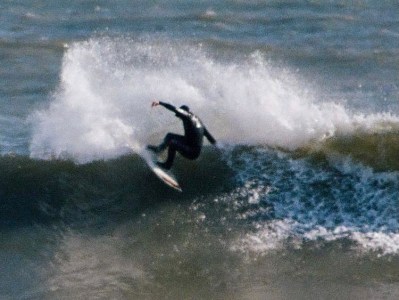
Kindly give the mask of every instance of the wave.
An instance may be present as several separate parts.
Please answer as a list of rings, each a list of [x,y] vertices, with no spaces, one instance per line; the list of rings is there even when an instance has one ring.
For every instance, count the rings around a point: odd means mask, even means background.
[[[353,244],[353,248],[385,254],[399,253],[397,245],[399,226],[397,203],[399,187],[398,172],[377,172],[366,166],[356,163],[348,157],[311,154],[297,158],[295,152],[286,152],[263,146],[230,146],[219,152],[208,146],[197,163],[178,158],[173,171],[183,187],[184,193],[177,193],[162,183],[149,169],[142,158],[133,153],[110,160],[98,160],[85,164],[77,164],[69,160],[40,160],[27,157],[16,157],[4,156],[0,158],[0,195],[2,203],[0,227],[5,228],[37,224],[61,224],[68,229],[94,228],[116,226],[139,219],[143,213],[159,214],[158,207],[171,202],[178,206],[184,205],[205,223],[223,232],[234,228],[240,238],[229,242],[231,250],[261,253],[293,247],[300,248],[312,243],[321,244],[332,242],[348,241]]]
[[[398,190],[398,175],[397,142],[399,119],[395,114],[356,114],[343,106],[320,96],[288,70],[275,67],[258,53],[232,58],[217,58],[200,45],[155,39],[103,38],[72,44],[64,56],[60,86],[51,97],[49,107],[31,117],[33,132],[29,158],[24,158],[26,166],[39,164],[36,171],[41,179],[35,184],[34,174],[28,180],[31,185],[23,186],[20,173],[16,178],[21,181],[7,197],[4,219],[10,222],[15,199],[22,202],[19,217],[25,217],[23,207],[29,207],[30,216],[44,214],[45,218],[77,221],[81,212],[94,215],[92,220],[109,219],[109,211],[123,219],[143,207],[169,198],[191,202],[210,200],[213,204],[203,206],[205,216],[216,205],[220,205],[220,212],[235,225],[245,222],[244,232],[233,248],[261,252],[289,245],[300,247],[310,241],[325,241],[349,240],[361,247],[386,253],[399,253],[397,246],[399,224],[397,208]],[[176,195],[154,177],[137,154],[146,143],[158,143],[167,131],[179,132],[181,124],[168,111],[150,108],[151,99],[161,99],[178,105],[187,104],[202,117],[208,128],[223,146],[218,155],[207,147],[204,155],[195,163],[178,160],[176,167],[177,177],[187,179],[183,195]],[[3,184],[2,190],[7,191],[9,185]]]
[[[399,213],[397,207],[399,196],[399,172],[377,172],[369,167],[356,163],[349,157],[342,156],[310,155],[299,158],[292,154],[271,149],[259,148],[233,148],[230,154],[230,166],[235,170],[238,188],[229,194],[220,196],[219,201],[225,202],[234,201],[237,207],[248,207],[239,213],[239,217],[254,223],[254,230],[238,240],[233,249],[248,252],[263,253],[290,248],[297,249],[310,244],[318,246],[331,242],[341,242],[349,244],[351,248],[363,251],[374,251],[380,254],[399,254],[398,242],[399,238]]]
[[[8,155],[0,157],[0,196],[1,200],[0,221],[0,226],[10,227],[27,225],[60,222],[73,226],[87,226],[91,223],[102,222],[116,218],[121,223],[125,218],[129,219],[140,213],[147,207],[169,199],[175,199],[182,201],[220,191],[231,185],[231,172],[218,153],[209,149],[205,149],[202,158],[194,165],[179,159],[175,163],[174,171],[184,189],[184,194],[177,193],[162,183],[151,171],[143,159],[133,153],[109,160],[98,160],[85,164],[77,164],[70,160],[60,159],[46,160],[34,159],[24,156],[12,156]],[[219,176],[206,176],[210,168]]]
[[[312,141],[322,141],[339,133],[352,133],[358,128],[366,128],[377,119],[385,120],[385,116],[362,116],[351,113],[341,105],[327,100],[319,101],[317,93],[288,70],[274,66],[258,52],[234,58],[217,58],[200,44],[192,44],[162,39],[146,38],[134,39],[125,37],[117,38],[100,37],[72,44],[64,55],[60,85],[51,97],[49,107],[34,114],[31,118],[33,131],[30,149],[31,157],[44,159],[67,156],[81,162],[88,162],[96,159],[113,158],[133,150],[137,152],[148,142],[158,142],[167,131],[181,131],[180,125],[169,113],[159,109],[150,109],[150,102],[154,99],[159,99],[179,105],[186,104],[201,116],[213,134],[223,143],[274,146],[292,150],[305,146]],[[399,125],[398,116],[392,115],[388,121]]]
[[[399,158],[397,154],[399,151],[399,125],[395,122],[389,122],[389,116],[385,115],[378,120],[373,120],[371,128],[363,126],[361,128],[355,129],[349,133],[337,133],[333,136],[321,142],[314,142],[297,149],[293,152],[296,157],[316,156],[320,155],[329,157],[333,156],[346,157],[350,157],[353,161],[372,168],[376,171],[382,172],[399,171]]]

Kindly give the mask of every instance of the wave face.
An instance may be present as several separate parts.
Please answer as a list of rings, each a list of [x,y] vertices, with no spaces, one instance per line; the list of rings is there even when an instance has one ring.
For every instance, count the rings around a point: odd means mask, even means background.
[[[215,192],[231,185],[231,173],[227,165],[223,163],[219,154],[206,149],[201,159],[201,164],[196,167],[196,172],[192,176],[193,186],[184,180],[180,181],[186,186],[184,195],[179,194],[165,185],[151,172],[143,159],[134,154],[123,156],[110,160],[100,160],[85,164],[77,164],[69,160],[39,160],[21,156],[0,156],[0,165],[2,172],[0,176],[0,195],[2,202],[2,208],[0,212],[0,228],[19,228],[24,226],[37,224],[42,225],[63,224],[69,228],[78,228],[114,221],[121,223],[140,213],[148,207],[170,198],[187,199],[204,194]],[[185,165],[185,161],[176,161],[176,172],[180,178],[189,177],[190,173],[190,165]],[[218,174],[217,178],[205,176],[210,167]]]

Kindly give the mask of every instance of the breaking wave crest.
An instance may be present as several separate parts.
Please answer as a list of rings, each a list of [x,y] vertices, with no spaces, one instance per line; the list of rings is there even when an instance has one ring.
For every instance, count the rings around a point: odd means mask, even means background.
[[[88,41],[72,44],[64,55],[60,85],[53,94],[48,108],[38,112],[32,117],[33,135],[30,148],[31,156],[36,158],[69,157],[81,162],[105,158],[113,158],[132,149],[136,151],[151,140],[158,141],[166,131],[180,130],[180,125],[166,111],[149,109],[151,100],[160,99],[179,105],[185,103],[200,115],[219,141],[231,144],[246,144],[275,146],[293,150],[305,146],[310,142],[323,140],[338,133],[349,133],[360,127],[364,129],[373,128],[382,122],[389,121],[397,127],[399,123],[397,116],[376,115],[370,116],[356,116],[347,111],[343,106],[324,99],[319,101],[316,94],[287,70],[275,67],[258,52],[248,56],[225,59],[216,58],[209,55],[202,45],[184,44],[160,39],[94,38]]]

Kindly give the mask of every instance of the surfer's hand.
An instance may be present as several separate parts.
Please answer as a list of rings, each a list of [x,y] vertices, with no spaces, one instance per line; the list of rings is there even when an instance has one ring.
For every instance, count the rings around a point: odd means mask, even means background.
[[[153,101],[151,105],[151,107],[154,107],[159,105],[160,104],[159,101]]]

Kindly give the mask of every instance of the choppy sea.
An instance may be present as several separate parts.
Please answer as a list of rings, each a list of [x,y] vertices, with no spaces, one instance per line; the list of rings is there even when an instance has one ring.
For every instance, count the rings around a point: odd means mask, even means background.
[[[399,299],[399,7],[395,1],[241,0],[208,1],[2,0],[0,7],[0,299]],[[154,98],[179,106],[185,104],[198,114],[219,143],[218,149],[206,144],[200,159],[191,162],[177,156],[173,172],[184,190],[180,194],[164,185],[149,169],[140,154],[146,143],[159,143],[167,132],[182,133],[181,123],[166,109],[149,107]]]

